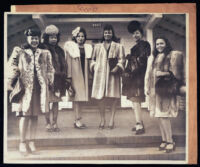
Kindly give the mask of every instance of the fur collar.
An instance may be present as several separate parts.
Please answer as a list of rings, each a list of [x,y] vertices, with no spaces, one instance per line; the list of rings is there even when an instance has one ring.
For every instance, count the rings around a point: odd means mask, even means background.
[[[80,57],[80,51],[77,43],[76,43],[72,41],[67,41],[64,45],[64,49],[65,53],[67,51],[72,58],[76,58]],[[85,55],[87,59],[91,58],[92,54],[92,50],[93,50],[91,45],[89,44],[84,44]]]

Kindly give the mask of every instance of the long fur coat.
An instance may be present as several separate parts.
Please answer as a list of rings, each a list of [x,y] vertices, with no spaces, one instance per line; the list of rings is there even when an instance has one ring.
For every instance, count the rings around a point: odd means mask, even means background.
[[[49,111],[49,85],[53,85],[52,84],[54,80],[54,69],[52,63],[52,59],[51,54],[48,50],[37,48],[34,55],[32,49],[28,48],[23,49],[19,47],[15,47],[8,62],[8,85],[12,85],[13,80],[19,77],[21,81],[25,91],[19,103],[20,105],[20,110],[23,112],[27,112],[29,109],[31,101],[33,89],[34,77],[34,62],[35,64],[35,68],[37,77],[41,88],[40,91],[40,103],[40,109],[42,113],[45,113]],[[10,95],[10,100],[18,91],[16,85],[14,85],[14,88]]]

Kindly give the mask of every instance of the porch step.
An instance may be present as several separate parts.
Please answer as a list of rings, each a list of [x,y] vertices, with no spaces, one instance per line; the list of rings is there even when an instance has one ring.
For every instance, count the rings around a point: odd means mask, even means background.
[[[139,160],[156,160],[161,162],[164,160],[179,160],[177,161],[185,160],[185,151],[184,147],[177,147],[175,151],[171,153],[165,153],[162,151],[158,151],[157,147],[144,147],[136,148],[131,145],[118,145],[120,146],[112,145],[87,145],[89,146],[83,145],[85,146],[76,146],[54,147],[41,147],[38,149],[38,153],[37,155],[33,155],[29,154],[28,156],[24,157],[16,150],[9,150],[8,153],[9,153],[8,160],[14,161],[16,163],[21,161],[22,159],[25,164],[27,162],[25,161],[36,160],[38,160],[33,162],[35,163],[42,163],[39,161],[42,161],[46,163],[53,163],[48,160],[60,160],[57,162],[62,163],[62,160],[137,160],[137,163],[141,163],[145,162]],[[100,163],[102,162],[100,161],[96,161]],[[78,161],[74,162],[78,163]],[[70,164],[70,161],[66,161],[69,162]]]

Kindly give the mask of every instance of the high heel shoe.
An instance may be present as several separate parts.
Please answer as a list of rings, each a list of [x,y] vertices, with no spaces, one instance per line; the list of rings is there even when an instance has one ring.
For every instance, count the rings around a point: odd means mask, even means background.
[[[167,142],[166,141],[162,141],[158,149],[160,151],[165,150],[166,145],[167,147]]]
[[[176,147],[175,142],[167,142],[167,144],[165,148],[165,153],[170,153],[174,151],[175,151]]]
[[[29,146],[29,150],[31,154],[36,154],[34,155],[39,154],[36,148],[35,143],[34,141],[29,141],[28,146]]]
[[[76,120],[75,120],[74,124],[74,128],[81,129],[85,129],[86,127],[86,125],[79,122],[78,123],[79,119],[78,119]]]
[[[53,131],[51,125],[52,124],[47,124],[46,127],[46,131],[48,132],[52,132]]]
[[[105,121],[103,125],[101,121],[100,123],[99,125],[99,129],[101,129],[101,130],[105,128]]]
[[[60,130],[60,127],[59,129],[57,123],[54,123],[52,126],[52,131],[57,132],[61,131]]]
[[[144,134],[145,133],[145,129],[143,123],[137,123],[136,126],[136,130],[135,134],[137,135]],[[138,128],[138,126],[142,126],[142,128]]]
[[[26,156],[28,155],[28,152],[26,142],[20,142],[19,145],[19,151],[21,155]]]
[[[113,124],[108,126],[108,129],[111,129],[109,130],[114,129],[115,125],[114,127],[114,121]]]

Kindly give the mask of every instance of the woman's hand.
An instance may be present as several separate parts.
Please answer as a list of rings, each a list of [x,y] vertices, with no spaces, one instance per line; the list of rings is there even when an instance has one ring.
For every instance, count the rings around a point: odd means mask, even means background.
[[[114,67],[110,73],[112,74],[116,74],[118,71],[120,67],[119,66],[115,66],[117,67]]]
[[[14,89],[9,83],[7,86],[7,90],[10,91],[12,91]]]
[[[72,82],[72,78],[66,78],[65,81],[67,89],[69,89],[70,85],[71,87]]]
[[[145,96],[149,96],[149,90],[147,89],[146,88],[144,94],[145,92]]]
[[[168,72],[157,71],[156,74],[157,77],[166,76],[170,76],[170,73]]]

